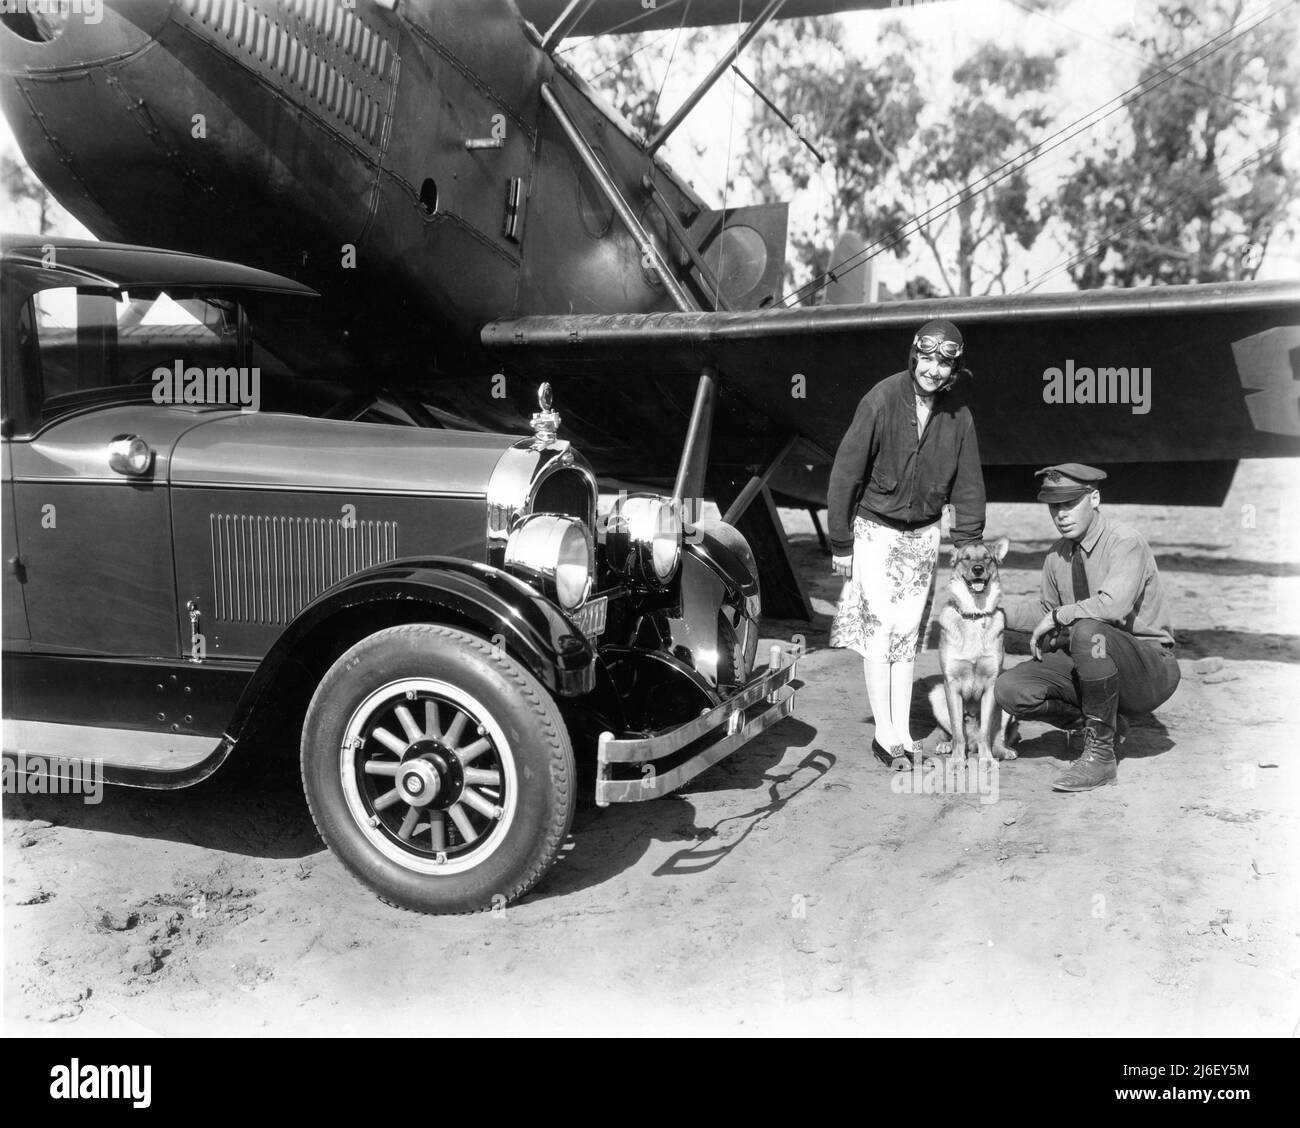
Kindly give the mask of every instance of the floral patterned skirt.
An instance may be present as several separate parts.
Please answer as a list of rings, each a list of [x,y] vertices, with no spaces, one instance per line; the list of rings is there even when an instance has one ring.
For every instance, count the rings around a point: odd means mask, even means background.
[[[938,560],[941,533],[940,521],[913,531],[896,531],[858,516],[853,523],[854,545],[852,577],[845,584],[830,631],[830,646],[853,649],[867,659],[894,662],[913,659],[918,646],[920,622]]]

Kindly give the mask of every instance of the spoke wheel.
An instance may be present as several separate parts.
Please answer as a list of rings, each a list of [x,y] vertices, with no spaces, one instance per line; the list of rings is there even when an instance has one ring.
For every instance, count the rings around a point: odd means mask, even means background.
[[[408,678],[390,683],[369,695],[348,721],[340,753],[340,774],[349,808],[376,847],[398,862],[427,873],[457,873],[478,864],[500,844],[514,814],[518,787],[513,756],[503,733],[482,704],[450,683],[426,678]]]
[[[505,653],[464,632],[431,624],[412,624],[379,631],[344,652],[323,678],[308,709],[301,747],[302,777],[308,804],[322,838],[354,874],[393,904],[423,912],[466,912],[500,907],[525,893],[550,868],[568,832],[572,816],[573,758],[567,732],[555,701],[530,673]]]

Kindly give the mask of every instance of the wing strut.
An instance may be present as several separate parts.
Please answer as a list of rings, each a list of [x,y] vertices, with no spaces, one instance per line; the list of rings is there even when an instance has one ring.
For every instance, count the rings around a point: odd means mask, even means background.
[[[754,93],[777,116],[816,159],[820,165],[824,165],[828,159],[803,135],[801,130],[767,94],[759,87],[738,67],[733,64],[731,69]]]
[[[594,0],[572,0],[545,34],[540,45],[541,49],[548,54],[551,54],[560,41],[567,36],[593,5]]]
[[[766,8],[749,24],[733,46],[715,65],[710,72],[650,142],[647,151],[651,158],[689,114],[722,74],[735,60],[759,31],[779,12],[786,0],[770,0]]]
[[[717,370],[710,365],[702,369],[672,497],[679,502],[686,500],[695,508],[704,495],[714,411],[717,395]],[[693,512],[687,516],[693,519],[699,515]]]

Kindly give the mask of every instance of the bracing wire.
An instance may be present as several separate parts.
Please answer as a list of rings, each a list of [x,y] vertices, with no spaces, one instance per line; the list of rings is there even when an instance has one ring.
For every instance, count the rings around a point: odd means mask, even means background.
[[[593,82],[608,73],[624,65],[641,52],[657,45],[674,33],[673,29],[669,29],[657,37],[642,44],[626,55],[620,58],[594,75],[588,80]]]
[[[657,118],[658,107],[668,80],[678,47],[683,29],[690,10],[690,0],[687,0],[683,11],[681,24],[679,24],[670,55],[665,68],[662,80],[657,91],[649,119],[652,128]]]
[[[567,53],[585,45],[602,36],[612,35],[626,32],[628,28],[652,15],[659,15],[679,3],[684,3],[688,9],[692,0],[663,0],[662,4],[651,5],[640,13],[579,42],[563,48],[558,53]],[[685,16],[683,16],[683,27],[685,22]]]

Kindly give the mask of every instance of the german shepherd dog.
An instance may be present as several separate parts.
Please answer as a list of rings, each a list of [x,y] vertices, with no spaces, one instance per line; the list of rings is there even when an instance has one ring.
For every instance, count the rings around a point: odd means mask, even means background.
[[[992,544],[974,543],[953,550],[953,574],[948,586],[949,596],[939,615],[940,632],[939,653],[944,685],[933,687],[929,699],[938,723],[950,736],[950,743],[939,745],[940,752],[950,752],[954,761],[964,761],[970,744],[976,745],[980,759],[1013,759],[1017,755],[1012,747],[1019,734],[1014,719],[1003,714],[994,697],[994,684],[1003,664],[1005,616],[999,606],[1001,595],[999,564],[1009,549],[1009,540],[1004,536]]]

